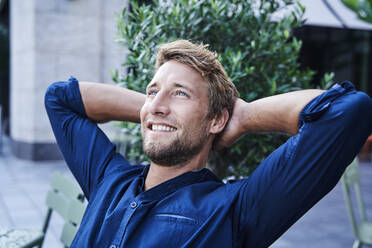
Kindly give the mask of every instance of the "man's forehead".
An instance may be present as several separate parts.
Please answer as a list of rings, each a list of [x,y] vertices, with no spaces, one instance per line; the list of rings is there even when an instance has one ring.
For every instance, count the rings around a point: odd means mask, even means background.
[[[174,60],[170,60],[165,63],[161,66],[159,68],[155,74],[151,82],[147,86],[147,88],[152,87],[160,87],[164,84],[173,85],[171,86],[180,87],[197,88],[207,86],[207,84],[201,74],[190,66]]]

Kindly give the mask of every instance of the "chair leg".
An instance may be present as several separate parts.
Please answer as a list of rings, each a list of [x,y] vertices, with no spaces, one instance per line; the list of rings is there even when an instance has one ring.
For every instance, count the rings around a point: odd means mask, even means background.
[[[355,240],[354,245],[353,243],[353,248],[361,248],[362,247],[362,243],[358,240]]]

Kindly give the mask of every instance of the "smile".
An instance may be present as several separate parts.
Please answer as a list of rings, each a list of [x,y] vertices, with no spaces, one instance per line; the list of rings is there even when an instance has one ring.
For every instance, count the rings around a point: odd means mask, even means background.
[[[171,132],[176,131],[176,128],[165,125],[155,124],[151,125],[150,124],[150,129],[153,131],[162,131]]]

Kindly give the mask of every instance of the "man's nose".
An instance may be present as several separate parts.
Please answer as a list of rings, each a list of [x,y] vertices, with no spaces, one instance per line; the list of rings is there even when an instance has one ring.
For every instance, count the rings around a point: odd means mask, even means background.
[[[169,102],[169,96],[165,93],[167,92],[158,92],[151,102],[150,109],[151,114],[156,115],[167,115],[170,113]]]

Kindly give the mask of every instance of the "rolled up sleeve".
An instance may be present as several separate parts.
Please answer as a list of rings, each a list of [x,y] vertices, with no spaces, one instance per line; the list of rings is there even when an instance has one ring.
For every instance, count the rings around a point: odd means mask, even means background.
[[[345,82],[336,85],[307,104],[300,114],[299,124],[300,128],[298,134],[292,137],[264,160],[250,177],[239,182],[240,186],[239,196],[236,205],[236,210],[240,215],[240,230],[244,238],[244,247],[268,247],[317,202],[329,192],[337,183],[347,166],[357,154],[368,136],[372,131],[372,101],[369,96],[361,92],[356,91],[351,83]]]
[[[79,88],[79,83],[75,78],[71,77],[67,82],[57,82],[50,85],[45,94],[45,105],[50,122],[60,150],[67,164],[81,186],[88,199],[91,192],[100,181],[104,175],[105,171],[109,164],[120,164],[129,165],[127,161],[119,154],[115,153],[115,145],[111,142],[97,125],[87,117],[82,100]]]

